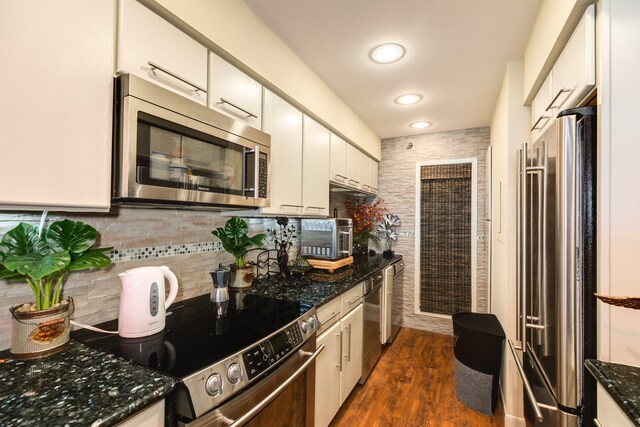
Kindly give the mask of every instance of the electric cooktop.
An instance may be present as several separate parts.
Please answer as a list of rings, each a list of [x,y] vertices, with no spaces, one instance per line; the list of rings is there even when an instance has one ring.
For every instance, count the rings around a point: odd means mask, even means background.
[[[219,307],[212,303],[208,294],[175,303],[167,309],[166,328],[162,332],[142,338],[126,338],[85,330],[79,330],[72,333],[73,338],[86,344],[98,348],[175,377],[182,378],[209,366],[262,340],[299,318],[312,307],[298,303],[250,294],[240,291],[231,291],[228,308],[225,315],[218,315]],[[117,319],[95,326],[107,330],[117,330]]]

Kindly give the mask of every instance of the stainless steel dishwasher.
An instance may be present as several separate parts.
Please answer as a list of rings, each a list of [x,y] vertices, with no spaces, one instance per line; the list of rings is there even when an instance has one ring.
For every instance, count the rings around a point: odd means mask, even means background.
[[[364,282],[364,298],[363,302],[364,314],[363,339],[363,351],[362,374],[359,383],[363,385],[375,365],[381,354],[380,332],[381,330],[381,297],[383,278],[383,274],[381,271],[376,273]]]

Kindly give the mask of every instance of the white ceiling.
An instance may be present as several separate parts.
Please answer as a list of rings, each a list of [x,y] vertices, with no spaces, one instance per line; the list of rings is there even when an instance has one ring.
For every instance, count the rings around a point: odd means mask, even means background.
[[[507,61],[523,57],[525,47],[542,0],[245,0],[249,7],[281,37],[381,138],[489,126],[501,85]],[[406,49],[406,55],[397,63],[382,65],[373,63],[367,56],[373,47],[386,42],[401,43]],[[398,95],[415,92],[425,96],[420,103],[410,106],[397,105],[393,101]],[[413,130],[407,125],[420,120],[432,121],[432,126],[424,130]]]

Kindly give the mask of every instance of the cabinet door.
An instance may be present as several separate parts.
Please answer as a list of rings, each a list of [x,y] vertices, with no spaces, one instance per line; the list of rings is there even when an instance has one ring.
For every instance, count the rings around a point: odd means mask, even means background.
[[[320,124],[304,115],[303,137],[302,186],[302,194],[303,214],[307,215],[322,216],[328,216],[329,212],[329,181],[330,147],[330,132]]]
[[[552,74],[548,75],[533,101],[531,110],[532,114],[532,140],[535,141],[539,135],[541,135],[554,118],[554,111],[550,108],[551,96],[551,88]]]
[[[610,396],[599,382],[597,385],[597,420],[602,427],[630,427],[634,424],[631,421]]]
[[[342,374],[340,386],[340,404],[344,403],[347,397],[362,375],[363,329],[363,307],[361,303],[358,307],[342,318],[341,323],[342,339],[343,343],[342,354]]]
[[[359,173],[360,163],[360,158],[361,154],[359,150],[350,144],[346,143],[346,163],[345,170],[347,178],[347,185],[351,187],[359,189],[360,187]]]
[[[359,152],[359,175],[360,187],[363,191],[367,192],[371,192],[370,180],[369,171],[369,162],[370,158],[362,152]]]
[[[261,129],[262,91],[262,86],[250,77],[214,53],[210,51],[209,89],[208,104],[210,108],[214,108],[257,129]]]
[[[550,105],[558,110],[575,107],[579,102],[595,84],[595,24],[594,7],[592,4],[587,10],[572,35],[553,68],[552,91]]]
[[[162,400],[145,409],[122,422],[116,425],[119,427],[155,427],[164,425],[165,411],[165,403],[163,398]]]
[[[118,40],[116,64],[117,73],[131,73],[151,81],[167,89],[206,105],[207,63],[207,49],[135,0],[120,0],[119,5]]]
[[[370,192],[374,195],[378,193],[378,162],[370,158],[369,159],[369,183],[371,191]]]
[[[339,184],[347,185],[348,179],[346,173],[346,155],[347,145],[346,141],[331,133],[330,152],[330,180]]]
[[[266,89],[264,95],[263,118],[263,131],[271,135],[271,176],[270,207],[264,208],[261,212],[265,213],[298,215],[302,214],[302,129],[303,117],[302,113],[281,98]]]
[[[341,365],[341,343],[342,337],[341,333],[340,322],[338,322],[319,336],[317,339],[317,345],[324,344],[325,348],[316,360],[315,393],[315,406],[314,427],[327,427],[339,409],[341,404],[340,397],[340,379],[342,366]]]
[[[28,1],[3,2],[0,30],[0,48],[4,63],[2,76],[0,80],[3,160],[0,170],[0,209],[83,211],[107,211],[110,205],[112,117],[116,6],[115,0],[102,0]]]

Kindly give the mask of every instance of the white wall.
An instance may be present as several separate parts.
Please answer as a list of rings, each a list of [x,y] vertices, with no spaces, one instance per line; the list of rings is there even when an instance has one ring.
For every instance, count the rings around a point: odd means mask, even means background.
[[[640,99],[640,86],[637,81],[640,74],[640,2],[636,0],[600,0],[597,13],[598,77],[599,134],[598,149],[598,242],[598,291],[604,295],[627,296],[640,296],[640,282],[638,271],[640,228],[638,217],[640,210],[640,192],[637,187],[640,180],[640,145],[638,138],[637,104]],[[608,306],[598,302],[598,358],[636,366],[640,365],[640,310]]]
[[[157,2],[195,29],[233,57],[254,71],[257,75],[285,93],[378,160],[381,156],[380,139],[289,47],[240,0],[157,0]],[[153,6],[153,1],[145,0],[141,2]]]
[[[522,100],[524,73],[524,60],[508,62],[502,87],[494,112],[491,125],[491,143],[493,151],[492,202],[492,217],[491,304],[492,311],[499,319],[509,340],[515,341],[516,323],[516,204],[518,172],[517,168],[518,156],[517,151],[524,142],[529,142],[530,134],[528,130],[530,119],[530,110],[522,105]],[[505,425],[523,425],[522,390],[521,381],[508,346],[504,345],[503,366],[501,377],[501,388],[505,410]]]

